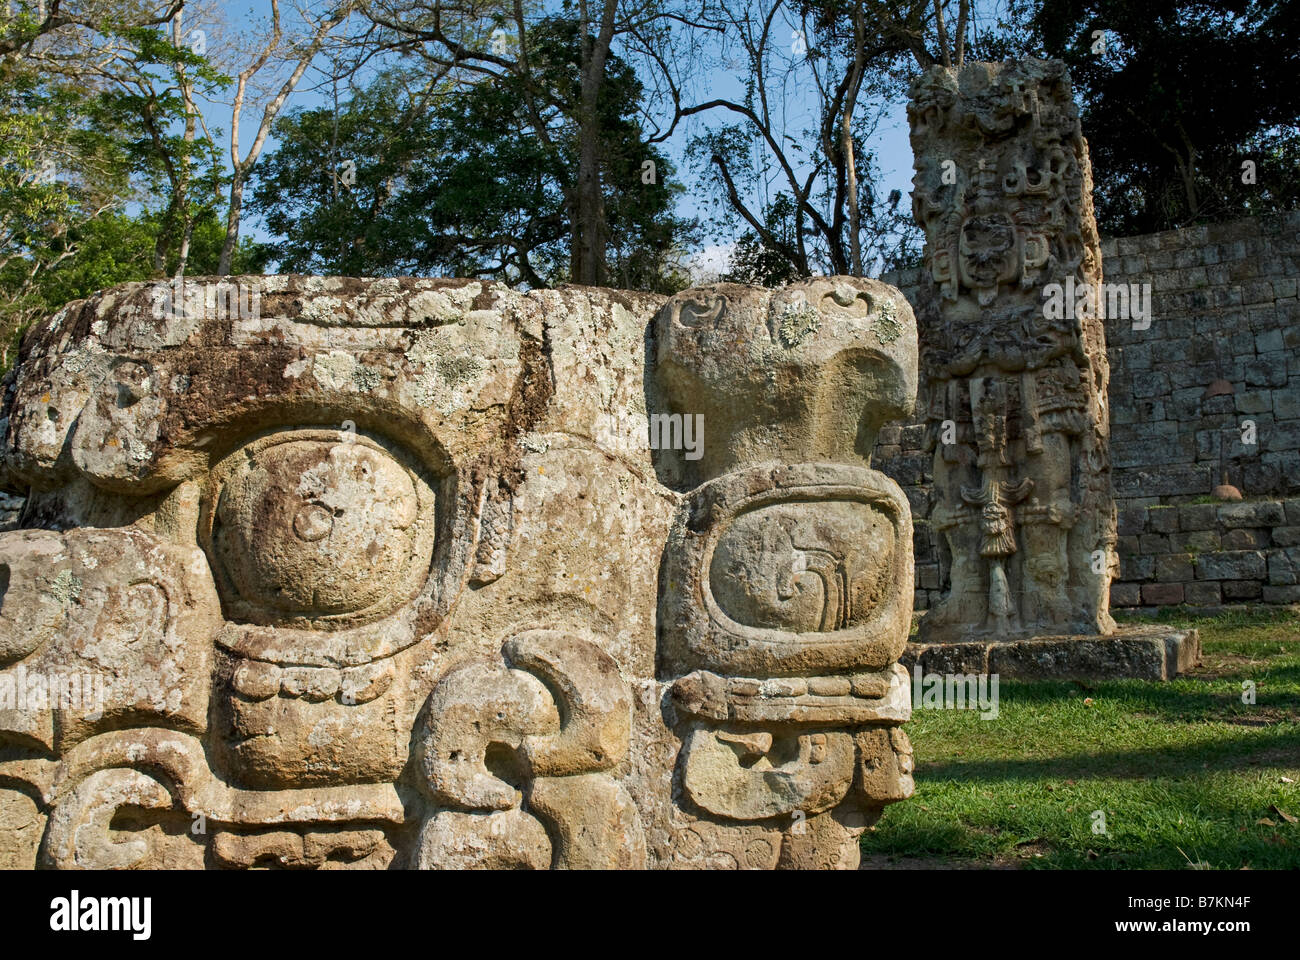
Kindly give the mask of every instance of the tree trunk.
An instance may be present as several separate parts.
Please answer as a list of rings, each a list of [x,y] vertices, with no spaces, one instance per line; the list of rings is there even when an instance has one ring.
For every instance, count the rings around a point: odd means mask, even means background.
[[[230,203],[227,216],[227,230],[219,260],[218,275],[223,277],[229,275],[238,238],[242,207],[242,200],[247,172],[236,166],[232,179],[230,194]]]
[[[573,283],[598,286],[606,283],[607,269],[605,261],[606,239],[606,228],[599,160],[599,132],[595,118],[589,116],[583,118],[579,133],[580,139],[579,165],[574,196],[572,228],[571,277]]]
[[[862,5],[864,0],[857,0],[854,12],[854,63],[841,120],[841,129],[846,170],[851,271],[854,276],[864,276],[861,250],[861,217],[859,207],[855,150],[852,133],[852,119],[865,65],[865,42]]]
[[[578,284],[604,286],[608,278],[606,259],[607,228],[600,171],[600,131],[597,111],[607,58],[613,38],[617,0],[603,0],[599,35],[590,39],[586,3],[582,4],[581,30],[582,70],[578,123],[579,127],[579,156],[576,183],[573,192],[571,230],[571,281]]]

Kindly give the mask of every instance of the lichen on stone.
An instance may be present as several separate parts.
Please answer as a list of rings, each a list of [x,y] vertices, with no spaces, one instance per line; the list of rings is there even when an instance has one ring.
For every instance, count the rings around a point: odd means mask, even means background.
[[[377,389],[382,379],[379,371],[374,368],[364,364],[357,364],[353,374],[353,381],[360,392],[367,393]]]
[[[66,606],[73,604],[79,599],[82,587],[82,580],[66,569],[59,572],[50,583],[48,591],[61,605]]]
[[[546,453],[549,449],[549,441],[544,438],[531,434],[526,434],[518,440],[521,447],[532,453]]]
[[[790,303],[783,308],[780,315],[779,335],[782,343],[789,349],[793,349],[818,330],[820,323],[820,319],[816,311],[806,303]]]
[[[448,357],[437,357],[434,363],[437,374],[447,385],[453,387],[462,386],[479,377],[486,367],[485,361],[478,357],[467,355]]]
[[[887,345],[898,339],[902,332],[902,326],[897,317],[897,306],[891,298],[883,298],[878,301],[878,310],[874,325],[875,336],[882,345]]]

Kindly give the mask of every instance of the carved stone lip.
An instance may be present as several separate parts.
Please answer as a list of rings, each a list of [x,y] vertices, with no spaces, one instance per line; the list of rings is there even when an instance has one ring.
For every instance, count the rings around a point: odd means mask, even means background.
[[[237,656],[282,666],[327,667],[340,668],[358,666],[386,659],[413,645],[428,632],[417,629],[418,609],[431,607],[431,602],[426,599],[409,605],[396,615],[380,622],[342,631],[324,631],[232,623],[228,621],[216,637],[217,645]]]
[[[279,696],[316,703],[334,699],[347,706],[367,703],[383,696],[392,685],[396,673],[387,658],[354,667],[287,666],[248,658],[237,658],[229,681],[232,689],[248,700],[260,701]]]
[[[213,822],[243,826],[289,826],[303,824],[350,824],[367,821],[401,824],[408,818],[396,785],[388,783],[314,786],[309,789],[249,790],[230,786],[211,771],[201,739],[192,735],[156,728],[110,731],[80,744],[64,757],[49,783],[40,785],[43,793],[55,804],[71,795],[77,785],[96,772],[132,769],[159,776],[184,810],[203,813]]]
[[[680,711],[709,720],[757,723],[853,725],[867,723],[900,724],[910,718],[912,705],[910,677],[905,668],[895,664],[884,671],[822,677],[797,677],[760,680],[749,678],[725,677],[701,669],[678,679],[671,689],[674,706]]]
[[[844,670],[882,668],[895,661],[905,645],[912,600],[912,534],[909,508],[901,491],[891,479],[868,468],[838,463],[809,463],[790,466],[761,465],[717,478],[694,491],[684,504],[667,549],[660,617],[665,665],[670,675],[701,668],[737,676],[764,677],[806,675]],[[788,502],[847,501],[861,503],[881,512],[892,522],[896,555],[887,594],[867,620],[845,628],[818,632],[798,632],[741,624],[727,614],[713,595],[709,580],[714,551],[722,535],[739,514],[761,507]]]

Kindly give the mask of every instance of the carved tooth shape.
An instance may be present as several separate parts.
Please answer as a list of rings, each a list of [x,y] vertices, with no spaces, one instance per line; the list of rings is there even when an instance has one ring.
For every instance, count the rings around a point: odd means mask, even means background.
[[[852,735],[840,732],[801,734],[797,739],[797,757],[773,766],[770,755],[747,767],[741,759],[750,754],[747,745],[738,749],[724,738],[724,732],[700,727],[692,731],[686,743],[683,783],[692,801],[711,814],[735,820],[748,821],[786,815],[798,809],[808,815],[830,809],[845,797],[853,781],[855,750]]]
[[[253,660],[243,660],[236,667],[232,676],[232,686],[237,693],[249,699],[258,701],[265,700],[277,695],[280,690],[282,677],[280,668],[272,664]]]
[[[773,741],[772,733],[762,732],[744,734],[719,731],[718,738],[723,742],[737,746],[742,749],[742,759],[755,759],[766,755],[771,749]]]
[[[614,660],[593,643],[558,631],[536,630],[519,635],[506,644],[503,652],[513,665],[539,675],[559,695],[565,706],[566,720],[558,734],[524,737],[523,752],[534,777],[559,776],[609,769],[626,756],[630,739],[632,704],[629,690]]]
[[[441,811],[429,820],[421,830],[415,865],[421,869],[549,869],[552,861],[552,845],[545,829],[537,819],[519,810],[512,809],[486,813],[468,813],[456,811]]]
[[[529,809],[552,824],[556,844],[554,867],[562,869],[639,869],[645,867],[646,845],[637,809],[630,796],[622,786],[605,774],[585,774],[556,778],[540,778],[534,784],[529,796]]]
[[[342,671],[342,677],[339,693],[340,702],[357,705],[367,703],[383,695],[393,683],[394,677],[393,667],[390,660],[381,660]]]
[[[474,810],[505,810],[518,807],[522,798],[519,790],[487,769],[487,751],[494,743],[517,749],[524,736],[558,731],[560,718],[549,693],[541,682],[529,674],[478,661],[453,670],[438,684],[430,698],[428,709],[428,733],[421,743],[419,763],[426,780],[424,785],[432,798],[440,804]]]

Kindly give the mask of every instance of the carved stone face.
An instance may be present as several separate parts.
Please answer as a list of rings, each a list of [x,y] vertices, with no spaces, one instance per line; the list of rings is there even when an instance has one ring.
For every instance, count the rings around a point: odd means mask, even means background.
[[[672,412],[703,415],[708,442],[690,477],[695,484],[753,462],[864,462],[881,424],[910,410],[916,396],[914,322],[908,301],[887,285],[857,278],[816,278],[772,291],[723,283],[684,292],[667,301],[654,319],[655,376]]]
[[[1016,230],[1010,218],[1003,214],[989,214],[970,218],[963,224],[960,234],[959,259],[962,281],[968,288],[979,291],[994,289],[1001,283],[1011,282],[1019,277],[1020,262]]]
[[[932,425],[973,423],[969,436],[936,446],[932,519],[947,541],[942,576],[952,587],[923,619],[918,638],[921,643],[1008,642],[1039,636],[1110,634],[1116,626],[1108,613],[1109,566],[1092,563],[1093,551],[1115,541],[1115,516],[1110,494],[1104,329],[1096,311],[1044,309],[1054,289],[1077,305],[1102,281],[1099,241],[1093,216],[1089,159],[1065,65],[1061,61],[1025,60],[931,69],[913,83],[909,110],[916,167],[914,205],[925,231],[929,272],[940,290],[934,310],[925,312],[926,374],[930,387]],[[1023,484],[1033,485],[1032,501],[1007,497]],[[967,497],[967,491],[1003,491],[993,501]]]
[[[702,288],[673,299],[595,290],[514,292],[473,282],[246,278],[234,297],[201,280],[182,299],[132,284],[69,307],[32,333],[6,396],[2,480],[28,495],[23,530],[0,535],[0,746],[0,776],[45,799],[33,813],[23,792],[0,790],[0,825],[36,817],[40,827],[2,858],[56,866],[565,867],[849,865],[857,832],[903,789],[906,740],[888,737],[911,702],[894,664],[911,611],[911,536],[905,499],[862,459],[878,423],[909,406],[915,389],[915,333],[906,303],[892,287],[840,277],[785,289]],[[690,478],[670,451],[611,441],[610,419],[631,424],[620,436],[646,437],[649,418],[667,411],[704,415],[705,455]],[[44,678],[70,670],[98,700],[90,705],[3,701],[21,671]],[[684,615],[660,605],[660,570],[690,592]],[[708,503],[716,509],[687,537],[672,533]],[[660,352],[655,370],[645,370],[648,325]],[[160,316],[157,307],[180,299],[188,309]],[[813,825],[792,834],[795,813]],[[768,683],[760,703],[744,692]]]

